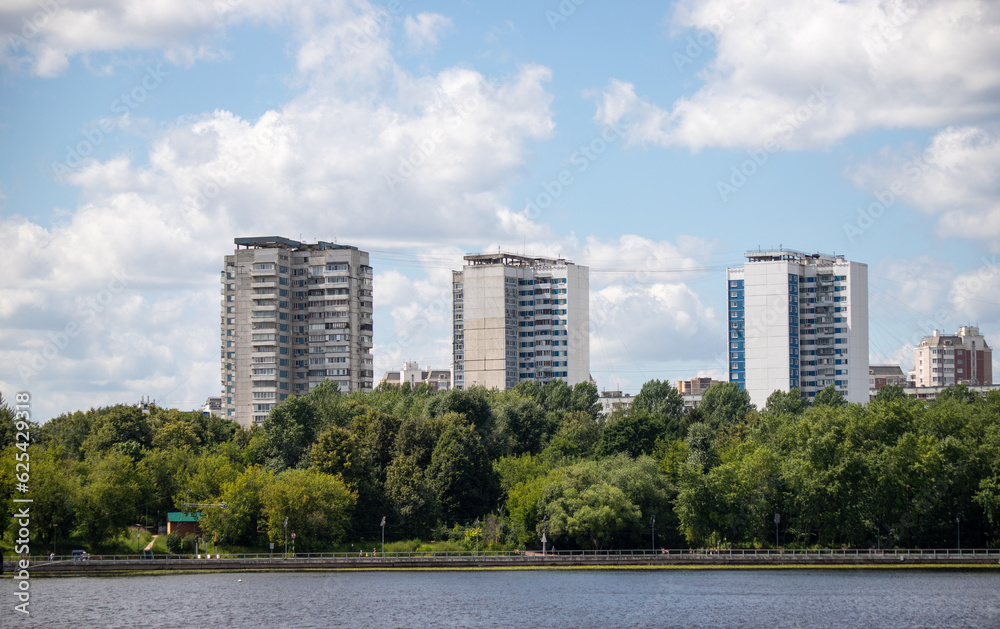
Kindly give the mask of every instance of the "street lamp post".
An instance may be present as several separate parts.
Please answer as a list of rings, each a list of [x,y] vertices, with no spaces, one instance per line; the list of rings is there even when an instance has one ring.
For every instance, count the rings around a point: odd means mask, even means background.
[[[543,526],[543,534],[541,539],[543,546],[543,558],[546,554],[547,534],[547,516],[540,522]]]
[[[779,546],[779,532],[778,527],[780,520],[780,514],[776,513],[774,515],[775,528],[776,538],[776,550]]]
[[[288,525],[288,516],[284,520],[285,544],[283,550],[283,556],[287,559],[288,551],[288,533],[287,529]]]
[[[384,541],[384,534],[386,522],[386,518],[387,517],[383,516],[380,526],[381,526],[382,540],[382,557],[385,558]]]
[[[650,516],[651,534],[651,548],[655,553],[655,514]]]
[[[957,514],[955,520],[956,520],[957,534],[957,541],[959,554],[961,554],[960,528],[960,522],[961,514]]]

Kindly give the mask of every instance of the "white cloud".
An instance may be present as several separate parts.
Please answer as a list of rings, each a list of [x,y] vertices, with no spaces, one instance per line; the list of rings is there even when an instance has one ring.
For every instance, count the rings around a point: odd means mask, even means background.
[[[936,329],[944,333],[955,333],[960,325],[978,325],[992,347],[1000,336],[1000,262],[996,256],[982,257],[972,269],[961,271],[952,264],[929,255],[916,258],[880,262],[872,267],[869,291],[870,347],[873,361],[900,362],[905,372],[913,366],[913,348]]]
[[[217,35],[226,28],[246,22],[289,25],[294,29],[299,45],[297,56],[299,69],[304,72],[315,70],[333,57],[339,60],[335,70],[347,74],[357,70],[358,65],[389,62],[387,38],[396,16],[386,9],[361,0],[237,0],[149,2],[141,0],[94,0],[84,3],[67,0],[36,2],[22,0],[0,6],[0,32],[11,33],[0,49],[0,62],[28,67],[33,74],[47,77],[56,76],[66,69],[71,58],[95,53],[131,50],[159,50],[171,62],[184,67],[202,59],[214,59],[226,54]]]
[[[417,14],[416,18],[408,15],[405,20],[404,25],[406,35],[412,48],[419,50],[436,46],[442,33],[453,26],[452,20],[439,14],[426,12]]]
[[[948,127],[935,135],[925,149],[907,146],[897,150],[885,149],[875,158],[853,168],[849,174],[856,185],[871,190],[883,204],[902,200],[909,206],[927,214],[939,216],[938,231],[940,235],[968,239],[983,239],[994,252],[1000,252],[1000,134],[981,127]]]
[[[232,251],[234,236],[280,235],[307,240],[338,239],[374,252],[383,249],[419,250],[434,243],[434,256],[454,258],[457,244],[501,238],[514,242],[546,230],[504,204],[506,182],[524,165],[528,141],[548,137],[553,131],[548,68],[525,65],[509,76],[490,80],[472,69],[450,68],[433,75],[411,75],[397,66],[391,54],[389,23],[377,27],[383,13],[365,3],[344,3],[324,9],[299,32],[306,34],[298,56],[304,88],[299,96],[252,121],[222,110],[188,116],[154,132],[147,159],[118,155],[102,161],[89,158],[62,178],[79,190],[80,205],[47,226],[16,216],[0,219],[0,236],[9,244],[0,251],[3,329],[0,355],[0,385],[6,391],[30,387],[37,395],[39,416],[96,404],[136,400],[143,394],[190,409],[218,390],[218,275],[222,256]],[[424,317],[431,325],[400,358],[450,358],[450,304],[426,311],[438,292],[450,293],[450,266],[415,255],[431,272],[408,284],[386,268],[375,291],[383,319],[375,341],[384,345],[415,329],[414,318]],[[125,271],[130,283],[92,315],[87,302],[102,295],[115,271]],[[67,343],[60,341],[68,326],[74,331]],[[138,123],[125,116],[118,123]]]
[[[630,142],[697,149],[708,146],[760,148],[770,141],[782,149],[824,148],[847,136],[873,128],[929,127],[975,121],[1000,114],[1000,102],[994,97],[1000,87],[1000,72],[993,60],[1000,57],[1000,6],[986,0],[962,0],[953,2],[855,1],[814,0],[791,4],[781,0],[690,0],[680,3],[673,18],[674,29],[696,29],[689,40],[679,41],[672,59],[679,72],[691,72],[696,60],[716,54],[699,77],[706,83],[699,91],[665,108],[637,95],[633,83],[612,79],[599,99],[597,117],[602,123],[625,125]]]

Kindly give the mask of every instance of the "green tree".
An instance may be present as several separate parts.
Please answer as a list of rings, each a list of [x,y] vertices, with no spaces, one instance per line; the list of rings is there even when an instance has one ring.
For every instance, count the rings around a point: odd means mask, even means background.
[[[565,537],[582,547],[589,546],[596,550],[613,541],[617,535],[639,525],[641,513],[638,507],[630,501],[622,490],[601,479],[593,462],[586,462],[562,469],[545,484],[541,492],[539,514],[543,518],[536,526],[536,533],[545,533],[554,538]]]
[[[266,517],[269,541],[284,545],[284,520],[288,518],[288,531],[297,533],[296,548],[303,551],[316,551],[328,549],[330,545],[342,541],[348,530],[356,498],[339,478],[311,470],[289,469],[277,476],[274,481],[264,488],[263,501],[263,511]]]
[[[395,457],[408,456],[413,457],[418,466],[423,469],[429,465],[434,448],[446,426],[460,417],[453,413],[436,418],[408,417],[401,421],[395,441]]]
[[[182,509],[184,502],[195,503],[215,502],[217,498],[223,492],[223,486],[237,477],[241,470],[234,465],[227,456],[219,454],[206,454],[190,462],[190,473],[187,477],[184,485],[174,498],[175,508]]]
[[[31,507],[32,521],[43,524],[34,528],[32,538],[36,542],[47,545],[52,542],[54,536],[58,535],[62,538],[68,538],[72,531],[75,518],[74,501],[80,490],[78,479],[72,472],[69,462],[63,459],[58,448],[44,448],[33,446],[29,449],[30,455],[31,479]]]
[[[172,449],[154,449],[148,452],[142,462],[149,475],[152,485],[152,493],[145,506],[151,516],[158,516],[161,522],[165,521],[166,513],[176,510],[173,499],[190,487],[189,480],[197,463],[197,456],[192,450],[171,448]]]
[[[69,456],[78,461],[84,458],[83,445],[89,434],[93,423],[98,411],[92,409],[86,413],[79,411],[60,415],[42,424],[36,431],[37,440],[39,444],[48,447],[57,446]]]
[[[295,467],[317,437],[317,432],[320,426],[320,418],[311,400],[307,397],[290,397],[271,411],[262,426],[262,444],[268,467],[278,471],[291,467]]]
[[[527,453],[519,456],[503,457],[494,461],[493,465],[503,496],[507,496],[516,486],[544,477],[550,471],[551,467],[546,461],[539,457]]]
[[[348,487],[355,491],[359,488],[368,469],[365,465],[358,440],[352,432],[335,424],[327,427],[320,435],[318,441],[310,448],[310,461],[313,468],[323,473],[340,476]]]
[[[103,456],[93,455],[82,466],[82,485],[75,507],[81,533],[94,547],[123,533],[129,526],[136,523],[153,493],[152,481],[145,467],[137,464],[128,456],[119,452],[111,451]]]
[[[472,425],[466,422],[455,422],[445,429],[435,448],[427,474],[430,482],[437,494],[442,516],[446,522],[465,521],[492,510],[492,505],[497,493],[497,480],[488,456],[479,436]]]
[[[847,402],[842,393],[836,389],[834,385],[829,385],[816,394],[813,401],[813,406],[823,406],[838,407],[846,405]]]
[[[577,383],[573,387],[573,392],[571,398],[571,406],[570,410],[578,412],[584,412],[589,414],[596,420],[598,417],[600,409],[599,396],[597,388],[595,384],[587,381]]]
[[[699,422],[690,426],[684,443],[688,454],[688,462],[699,471],[704,471],[711,468],[716,462],[715,431],[707,424]]]
[[[779,390],[775,390],[768,398],[765,405],[764,412],[773,415],[784,415],[799,416],[808,408],[809,404],[808,400],[802,394],[799,388],[793,387],[787,392],[783,392]]]
[[[645,382],[633,401],[630,411],[645,411],[650,414],[660,415],[669,419],[680,420],[684,414],[684,403],[683,398],[676,388],[667,380],[662,381],[656,379]]]
[[[543,440],[554,428],[546,418],[545,409],[537,402],[527,399],[521,399],[503,405],[498,412],[497,430],[498,434],[497,440],[500,445],[501,451],[506,455],[517,455],[523,453],[539,453]],[[563,385],[566,390],[566,398],[568,403],[569,395],[568,389]]]
[[[563,415],[557,430],[542,454],[551,460],[557,460],[571,458],[591,457],[600,443],[603,432],[603,424],[599,422],[589,413],[582,411],[573,411]]]
[[[508,496],[506,506],[515,530],[518,542],[526,546],[535,546],[540,543],[540,536],[538,532],[539,514],[539,506],[542,496],[542,490],[548,481],[546,475],[540,475],[518,483],[506,491]]]
[[[436,496],[424,472],[417,463],[413,456],[398,456],[387,469],[386,494],[392,507],[396,522],[394,527],[398,532],[398,536],[415,537],[426,536],[431,530],[436,522],[437,508]]]
[[[90,431],[82,445],[82,451],[89,455],[106,453],[112,446],[119,444],[135,444],[135,447],[143,448],[151,445],[153,431],[148,418],[139,408],[129,405],[120,404],[109,408],[98,411],[92,422]]]
[[[218,533],[221,542],[233,544],[252,545],[260,544],[260,535],[264,525],[264,496],[270,486],[274,481],[274,473],[257,466],[251,466],[243,471],[234,479],[224,484],[218,502],[226,504],[227,508],[211,508],[205,510],[205,516],[201,521],[201,527],[210,534]]]
[[[906,395],[905,389],[901,385],[891,384],[879,388],[873,401],[876,401],[882,403],[905,399]]]
[[[463,415],[467,421],[471,423],[479,434],[485,445],[494,445],[486,443],[493,433],[494,415],[487,392],[483,387],[474,386],[464,390],[450,390],[438,394],[428,405],[428,412],[430,417],[438,417],[451,413]]]
[[[607,424],[604,429],[598,449],[598,456],[609,456],[619,453],[625,453],[634,458],[643,454],[651,454],[655,449],[656,440],[664,434],[665,428],[662,416],[653,414],[641,409],[634,411],[630,409],[628,413]]]
[[[704,419],[703,420],[714,428],[729,425],[742,423],[750,411],[754,409],[748,392],[740,388],[738,384],[733,382],[724,382],[710,387],[704,392],[699,408]]]
[[[158,428],[152,442],[152,446],[157,449],[176,448],[182,449],[185,448],[192,449],[198,447],[201,441],[196,432],[194,427],[190,422],[179,419],[175,419],[172,421],[167,422]]]
[[[0,394],[0,452],[9,446],[14,445],[17,440],[16,435],[15,409],[8,405],[7,401]]]
[[[961,403],[969,404],[973,404],[979,399],[979,394],[972,390],[966,384],[960,384],[948,387],[939,394],[934,402],[947,402],[951,400],[955,400]]]

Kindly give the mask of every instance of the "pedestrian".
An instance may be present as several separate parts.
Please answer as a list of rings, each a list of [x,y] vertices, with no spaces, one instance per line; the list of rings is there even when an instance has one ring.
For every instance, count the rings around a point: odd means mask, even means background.
[[[373,548],[372,555],[373,557],[377,557],[377,549],[375,548]]]

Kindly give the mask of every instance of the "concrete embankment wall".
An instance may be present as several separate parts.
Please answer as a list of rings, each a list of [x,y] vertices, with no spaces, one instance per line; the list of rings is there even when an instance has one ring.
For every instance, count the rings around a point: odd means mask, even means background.
[[[224,572],[412,569],[636,568],[806,568],[866,567],[899,568],[921,567],[925,568],[974,567],[1000,569],[1000,555],[996,554],[812,554],[767,555],[694,553],[663,555],[599,555],[460,557],[263,558],[183,559],[61,561],[32,563],[29,568],[31,576],[71,576],[213,571]],[[9,577],[16,568],[12,561],[4,563],[4,576]]]

